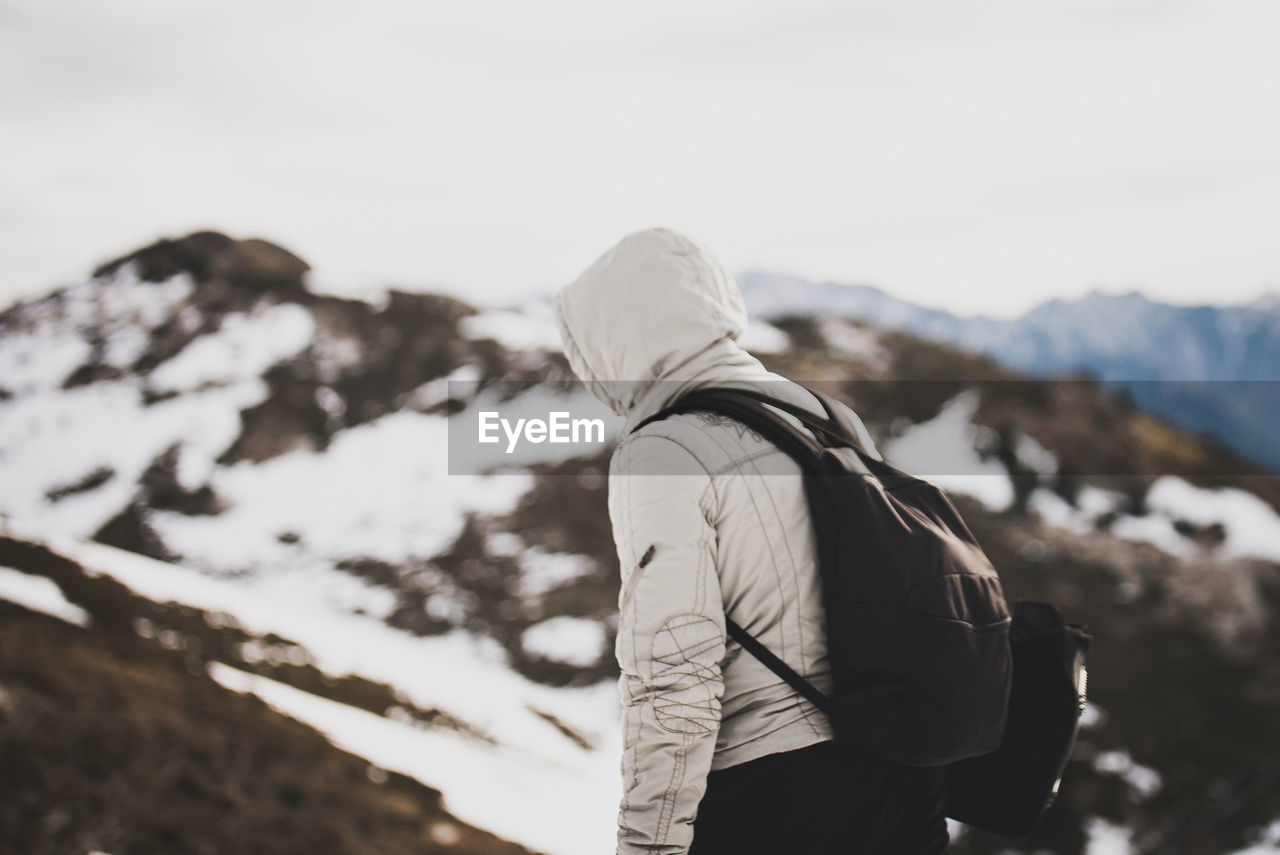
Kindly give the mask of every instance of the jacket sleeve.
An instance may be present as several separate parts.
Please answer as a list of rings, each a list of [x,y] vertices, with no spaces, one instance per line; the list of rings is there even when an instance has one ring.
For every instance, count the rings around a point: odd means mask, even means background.
[[[720,665],[725,653],[725,620],[716,565],[715,498],[713,480],[695,457],[671,438],[638,435],[620,447],[611,464],[609,510],[621,568],[622,583],[616,652],[621,672],[620,690],[623,712],[623,795],[619,813],[618,854],[686,854],[693,836],[693,820],[705,789],[720,722],[720,700],[724,690]]]

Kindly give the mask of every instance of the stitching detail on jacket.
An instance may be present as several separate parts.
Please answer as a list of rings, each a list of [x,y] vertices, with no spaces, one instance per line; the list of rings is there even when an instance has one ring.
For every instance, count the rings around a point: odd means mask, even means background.
[[[798,607],[799,595],[799,567],[788,529],[784,526],[778,526],[783,548],[789,561],[792,590],[789,597],[784,594],[785,580],[778,565],[774,539],[765,537],[770,554],[770,565],[773,572],[780,600],[778,632],[779,646],[774,652],[786,661],[788,656],[787,623],[789,616],[796,630],[799,654],[798,673],[807,674],[812,664],[806,655],[806,638],[803,621]],[[776,495],[769,485],[769,477],[759,470],[757,462],[774,454],[785,454],[772,443],[752,432],[757,439],[766,443],[768,447],[756,452],[748,452],[745,443],[745,435],[739,431],[735,433],[741,452],[729,463],[717,469],[717,476],[729,476],[733,470],[749,469],[754,477],[758,478],[767,498],[775,520],[781,520]],[[825,730],[813,719],[817,709],[804,698],[798,697],[797,709],[815,734],[821,735]],[[745,489],[745,493],[751,504],[762,532],[770,530],[765,524],[761,506],[754,489]],[[794,417],[783,414],[794,422]]]
[[[786,526],[780,525],[778,529],[780,538],[788,560],[790,569],[789,578],[792,590],[788,592],[784,591],[785,579],[777,565],[777,558],[772,540],[768,541],[779,592],[781,605],[779,626],[780,644],[779,656],[784,656],[786,648],[786,621],[790,612],[794,612],[799,650],[800,673],[805,673],[808,667],[804,657],[805,643],[802,622],[798,611],[800,570],[790,540],[789,533]],[[778,503],[769,481],[752,460],[751,465],[755,475],[761,479],[761,485],[775,519],[781,520],[782,516],[778,507]],[[761,520],[762,530],[764,526],[759,504],[753,492],[752,497],[753,506]],[[797,606],[790,610],[787,606]]]
[[[799,567],[792,545],[789,531],[786,526],[779,526],[780,537],[791,567],[790,577],[792,588],[790,597],[783,595],[784,579],[777,566],[776,560],[772,561],[781,601],[779,628],[779,649],[774,652],[785,661],[787,657],[786,628],[788,617],[792,618],[797,636],[798,674],[807,675],[812,664],[805,655],[807,648],[805,640],[804,625],[799,609]],[[748,461],[757,477],[761,477],[761,484],[776,519],[781,519],[776,497],[767,479],[755,464],[757,456]],[[822,733],[821,729],[814,721],[812,715],[818,710],[809,701],[801,696],[798,700],[798,708],[815,734]],[[760,509],[753,491],[748,491],[757,516],[761,518]],[[768,540],[772,559],[774,558],[772,541]],[[816,564],[820,557],[816,551],[813,556]],[[774,445],[773,450],[784,453]],[[807,507],[807,495],[804,500]]]
[[[754,464],[757,460],[777,454],[784,454],[774,447],[770,447],[757,452],[748,453],[745,457],[735,458],[726,463],[715,470],[714,475],[719,476],[727,475],[749,463]]]
[[[701,614],[707,607],[706,597],[708,572],[715,577],[716,600],[715,604],[719,613],[723,615],[723,597],[719,577],[716,551],[718,534],[705,501],[714,484],[714,480],[708,477],[708,482],[698,497],[697,504],[706,525],[702,530],[696,546],[698,559],[695,575],[695,596],[694,611]],[[723,644],[724,632],[721,624],[717,624],[718,638]]]
[[[721,679],[715,668],[699,660],[723,642],[723,632],[713,618],[697,613],[684,613],[668,619],[654,636],[652,651],[655,691],[653,701],[654,714],[659,725],[669,732],[695,735],[715,732],[719,725],[719,709],[714,687]]]
[[[684,442],[665,433],[657,432],[650,432],[646,430],[629,437],[620,448],[626,448],[630,454],[634,454],[633,444],[643,439],[658,439],[670,442],[682,449],[694,460],[708,477],[712,477],[713,472],[695,451]]]
[[[764,540],[769,552],[769,566],[772,571],[778,600],[778,643],[773,652],[786,662],[787,654],[786,631],[785,622],[788,610],[788,600],[784,586],[783,574],[779,566],[778,556],[773,538],[765,534]],[[762,534],[768,530],[755,490],[748,488],[745,492],[750,502]],[[780,518],[767,483],[754,465],[755,477],[760,478],[762,488],[769,497],[776,518]],[[795,562],[788,547],[788,556],[791,560],[792,575],[795,576]],[[785,532],[783,535],[785,544]]]
[[[690,736],[685,736],[679,749],[674,752],[674,760],[672,766],[672,773],[662,800],[657,830],[655,834],[655,845],[665,845],[669,836],[671,822],[673,818],[680,791],[684,783],[688,752],[691,745],[691,740]]]

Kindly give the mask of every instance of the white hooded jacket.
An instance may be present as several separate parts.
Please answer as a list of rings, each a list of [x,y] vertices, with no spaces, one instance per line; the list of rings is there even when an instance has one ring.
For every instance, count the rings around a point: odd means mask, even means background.
[[[736,643],[726,644],[726,613],[824,692],[829,682],[813,533],[799,468],[789,457],[738,423],[710,414],[682,414],[652,423],[633,434],[630,429],[686,392],[704,386],[754,388],[823,415],[821,404],[801,387],[769,371],[735,342],[748,322],[742,298],[732,278],[705,248],[677,232],[658,228],[627,236],[555,296],[555,313],[567,358],[578,377],[627,421],[610,466],[609,509],[622,575],[617,646],[623,714],[623,798],[619,815],[619,853],[686,853],[708,772],[832,738],[827,718]],[[873,447],[862,429],[863,445]]]

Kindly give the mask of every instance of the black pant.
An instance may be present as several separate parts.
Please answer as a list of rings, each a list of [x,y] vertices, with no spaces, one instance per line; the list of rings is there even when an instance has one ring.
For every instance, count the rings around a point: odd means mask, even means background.
[[[750,855],[755,852],[782,855],[933,855],[946,852],[949,840],[945,819],[946,784],[945,769],[906,767],[880,760],[829,741],[801,749],[767,756],[708,774],[708,785],[695,822],[691,855]]]

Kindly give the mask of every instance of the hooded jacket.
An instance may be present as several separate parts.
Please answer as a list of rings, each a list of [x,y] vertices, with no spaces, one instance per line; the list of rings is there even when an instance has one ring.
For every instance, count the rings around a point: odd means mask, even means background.
[[[708,772],[832,738],[827,718],[736,643],[726,643],[726,613],[823,692],[830,685],[813,532],[799,467],[789,457],[738,423],[706,413],[677,414],[631,433],[633,427],[692,389],[708,386],[756,389],[823,415],[821,404],[803,388],[768,370],[736,343],[748,320],[735,281],[707,250],[684,235],[662,228],[628,235],[555,296],[554,312],[570,366],[594,394],[627,419],[610,465],[608,505],[622,575],[616,648],[623,710],[623,796],[619,814],[618,853],[686,853]]]

